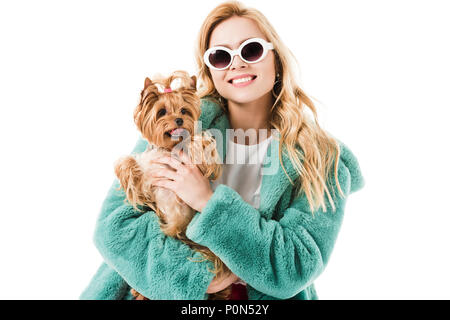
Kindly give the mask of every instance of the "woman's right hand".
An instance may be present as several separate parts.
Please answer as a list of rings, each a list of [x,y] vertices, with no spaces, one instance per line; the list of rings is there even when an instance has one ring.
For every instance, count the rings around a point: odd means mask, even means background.
[[[211,294],[216,293],[226,288],[232,284],[233,283],[239,280],[239,277],[232,273],[228,273],[218,278],[217,276],[213,278],[208,288],[206,293]]]

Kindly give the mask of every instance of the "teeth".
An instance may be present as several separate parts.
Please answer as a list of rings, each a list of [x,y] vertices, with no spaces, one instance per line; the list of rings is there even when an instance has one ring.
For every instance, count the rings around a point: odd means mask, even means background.
[[[253,79],[251,78],[253,77],[245,77],[247,78],[242,78],[234,80],[233,79],[233,83],[240,83],[247,82]]]

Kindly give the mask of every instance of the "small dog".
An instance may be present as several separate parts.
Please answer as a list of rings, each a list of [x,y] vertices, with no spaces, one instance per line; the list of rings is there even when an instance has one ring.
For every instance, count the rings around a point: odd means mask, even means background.
[[[185,234],[187,226],[196,212],[182,201],[175,193],[170,190],[152,185],[152,172],[161,168],[170,168],[164,164],[150,163],[161,156],[177,156],[172,150],[181,146],[187,153],[193,163],[197,165],[204,176],[211,180],[219,178],[222,169],[216,148],[215,141],[207,132],[196,134],[196,122],[199,118],[201,101],[196,92],[196,76],[189,77],[188,73],[184,71],[176,71],[166,78],[159,75],[151,80],[146,78],[140,101],[134,112],[134,120],[138,129],[149,144],[146,150],[141,154],[126,156],[117,160],[114,167],[116,175],[126,195],[126,199],[135,209],[142,211],[138,206],[152,208],[159,218],[161,229],[166,235],[180,240],[187,244],[193,249],[199,251],[207,259],[213,262],[215,267],[212,271],[218,278],[230,273],[226,265],[207,248],[190,241]],[[231,293],[231,286],[221,291],[208,296],[209,300],[228,299]],[[147,299],[132,288],[132,293],[138,301]]]

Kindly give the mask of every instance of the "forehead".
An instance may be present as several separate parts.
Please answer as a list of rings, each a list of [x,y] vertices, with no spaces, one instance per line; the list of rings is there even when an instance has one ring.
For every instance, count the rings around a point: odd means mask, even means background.
[[[250,38],[258,37],[267,40],[262,32],[254,21],[250,19],[241,17],[232,17],[222,22],[216,26],[211,35],[209,47],[216,46],[225,46],[234,49],[238,48],[241,43]]]
[[[185,105],[183,98],[181,94],[170,94],[162,94],[156,102],[153,108],[155,109],[166,108],[168,112],[169,111],[173,112],[174,110],[179,108]]]

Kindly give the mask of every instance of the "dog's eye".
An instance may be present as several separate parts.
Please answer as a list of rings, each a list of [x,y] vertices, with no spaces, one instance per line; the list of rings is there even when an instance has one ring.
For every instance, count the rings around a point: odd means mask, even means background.
[[[163,116],[166,114],[166,110],[164,109],[162,109],[158,111],[157,116],[160,116],[158,117]]]
[[[184,108],[181,109],[181,114],[183,114],[183,115],[187,113],[186,109]]]

